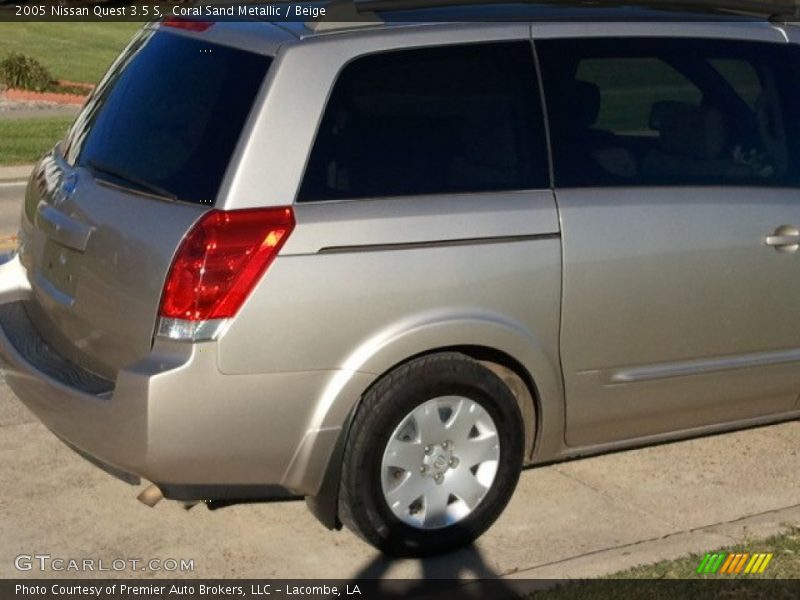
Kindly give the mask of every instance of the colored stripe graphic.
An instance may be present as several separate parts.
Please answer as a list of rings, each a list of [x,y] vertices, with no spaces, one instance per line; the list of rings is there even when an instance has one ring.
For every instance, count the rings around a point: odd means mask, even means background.
[[[744,572],[747,574],[763,573],[767,565],[773,557],[773,553],[757,553],[752,555],[752,558]]]
[[[700,563],[696,571],[697,573],[706,574],[711,574],[716,573],[733,575],[742,573],[747,574],[752,574],[763,573],[774,555],[771,553],[734,553],[730,554],[724,553],[707,553]]]
[[[726,553],[707,553],[701,562],[697,570],[697,573],[716,573],[726,556]]]
[[[733,566],[734,566],[740,555],[738,554],[729,554],[721,569],[720,568],[720,573],[725,574],[730,573]]]
[[[757,554],[759,553],[753,555],[745,570],[745,574],[753,573],[757,573],[760,566],[764,559],[765,554]]]
[[[734,563],[731,568],[731,573],[735,573],[739,574],[744,567],[746,561],[749,557],[749,553],[744,553],[739,555],[738,561]]]
[[[758,571],[757,572],[762,574],[765,570],[767,565],[771,560],[773,556],[772,552],[768,554],[766,554],[764,559]]]

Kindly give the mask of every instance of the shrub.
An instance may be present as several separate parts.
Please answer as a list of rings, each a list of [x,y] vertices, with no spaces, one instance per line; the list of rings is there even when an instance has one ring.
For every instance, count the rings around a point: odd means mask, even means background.
[[[53,78],[48,69],[36,60],[23,54],[10,54],[0,62],[0,82],[9,87],[35,91],[45,91],[53,85]]]

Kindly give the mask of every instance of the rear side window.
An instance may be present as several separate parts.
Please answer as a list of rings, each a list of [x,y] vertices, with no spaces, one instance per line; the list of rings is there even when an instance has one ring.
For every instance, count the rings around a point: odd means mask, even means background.
[[[319,129],[297,200],[302,201],[543,188],[550,187],[543,120],[531,46],[527,41],[394,51],[359,58],[344,68],[335,85]]]
[[[194,203],[213,204],[246,119],[270,64],[268,57],[221,46],[163,31],[142,33],[128,49],[79,117],[68,136],[65,153],[68,162],[93,170],[96,177],[129,187]]]
[[[798,145],[798,104],[788,101],[798,93],[800,51],[792,46],[755,42],[685,39],[596,39],[580,40],[546,40],[536,43],[539,51],[551,127],[556,185],[571,187],[613,185],[730,185],[797,186],[800,182],[800,156]]]

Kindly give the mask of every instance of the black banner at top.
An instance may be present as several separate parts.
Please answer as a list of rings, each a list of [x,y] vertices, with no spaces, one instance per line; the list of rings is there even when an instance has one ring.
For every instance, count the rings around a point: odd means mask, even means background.
[[[110,22],[117,21],[144,22],[172,18],[223,21],[249,21],[256,20],[280,22],[304,22],[325,19],[330,11],[323,2],[260,3],[205,0],[174,1],[166,0],[113,0],[90,2],[79,0],[30,0],[5,4],[0,0],[0,21],[9,22],[67,22],[71,21],[90,22]],[[360,20],[363,16],[354,12],[349,20]]]
[[[0,21],[9,22],[129,21],[142,22],[172,18],[224,21],[310,22],[321,20],[344,22],[385,22],[544,21],[606,20],[621,21],[680,21],[753,20],[794,21],[800,19],[800,0],[536,0],[532,1],[464,0],[373,0],[253,1],[235,2],[228,0],[0,0]]]

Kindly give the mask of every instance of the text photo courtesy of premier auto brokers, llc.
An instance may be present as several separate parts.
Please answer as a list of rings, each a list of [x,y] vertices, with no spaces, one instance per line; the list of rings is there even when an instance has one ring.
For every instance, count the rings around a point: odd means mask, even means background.
[[[800,42],[800,0],[480,0],[330,0],[293,2],[0,0],[0,598],[136,600],[183,598],[648,598],[781,598],[800,594],[800,311]]]

